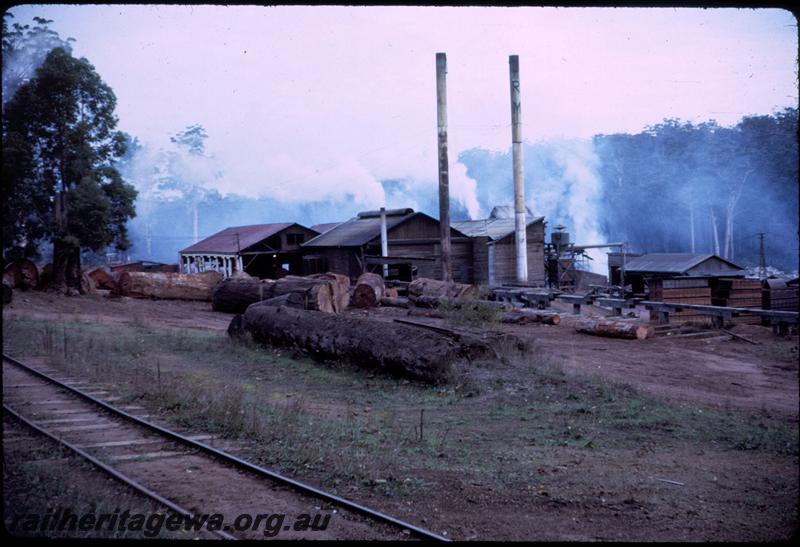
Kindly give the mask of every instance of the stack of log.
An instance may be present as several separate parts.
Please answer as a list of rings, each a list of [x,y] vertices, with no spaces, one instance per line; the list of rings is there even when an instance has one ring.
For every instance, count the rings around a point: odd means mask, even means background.
[[[348,307],[350,299],[348,277],[337,274],[327,273],[304,277],[289,275],[277,280],[261,280],[250,277],[231,278],[223,282],[217,287],[212,296],[213,309],[233,313],[243,313],[250,305],[258,303],[271,306],[286,306],[331,313],[339,313]]]
[[[363,273],[357,280],[353,290],[352,299],[353,306],[359,308],[373,308],[380,304],[386,290],[382,276],[374,273]]]
[[[235,337],[248,333],[258,343],[298,348],[319,359],[345,360],[363,366],[412,377],[437,384],[446,383],[460,365],[490,350],[488,346],[457,340],[442,334],[405,325],[355,316],[332,316],[328,314],[285,307],[268,306],[263,304],[249,306],[244,314],[236,316],[231,322],[229,334]]]
[[[20,259],[10,263],[4,268],[3,275],[3,281],[11,288],[25,290],[38,288],[40,283],[39,278],[39,271],[35,263],[27,259]]]
[[[479,291],[476,285],[448,282],[427,278],[418,278],[410,283],[408,287],[408,295],[409,299],[415,302],[425,297],[457,299],[475,299],[479,297]]]
[[[187,274],[163,272],[139,272],[131,271],[121,273],[118,280],[119,293],[123,296],[138,298],[169,299],[211,301],[214,289],[223,279],[222,273],[211,271],[194,274]]]
[[[108,290],[115,294],[119,292],[117,277],[107,266],[102,266],[90,270],[87,274],[92,281],[96,289],[104,290]]]

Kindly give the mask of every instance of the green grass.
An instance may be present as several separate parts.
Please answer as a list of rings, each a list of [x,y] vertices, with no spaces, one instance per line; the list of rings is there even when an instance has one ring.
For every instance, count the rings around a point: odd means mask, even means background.
[[[483,363],[481,386],[475,397],[449,387],[434,387],[341,364],[322,365],[288,352],[230,340],[222,333],[172,328],[147,329],[142,325],[115,325],[111,332],[105,324],[17,320],[3,322],[5,350],[17,356],[40,357],[100,381],[114,380],[128,397],[168,416],[175,424],[249,441],[255,458],[263,464],[299,475],[315,471],[329,488],[352,486],[367,487],[391,496],[404,496],[431,486],[416,476],[416,469],[454,471],[467,470],[479,478],[496,480],[511,487],[519,475],[515,465],[501,456],[508,451],[525,451],[529,446],[564,447],[587,452],[597,448],[634,450],[649,442],[663,446],[679,439],[712,448],[797,455],[798,432],[763,416],[703,409],[683,404],[660,402],[597,376],[568,374],[534,346],[525,355],[509,350],[503,358],[517,361],[501,364]],[[501,367],[521,367],[525,380],[506,380]]]

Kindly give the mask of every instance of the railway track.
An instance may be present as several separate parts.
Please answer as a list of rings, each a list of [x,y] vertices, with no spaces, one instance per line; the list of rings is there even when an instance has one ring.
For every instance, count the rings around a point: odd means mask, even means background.
[[[449,541],[448,538],[256,465],[203,442],[209,436],[185,436],[134,414],[145,409],[133,406],[113,407],[114,397],[97,398],[104,392],[61,376],[59,371],[31,367],[3,353],[3,412],[90,462],[99,469],[187,519],[195,519],[203,515],[223,515],[225,526],[220,529],[209,526],[205,532],[221,539],[249,539],[271,537],[278,539],[325,539],[392,540],[413,538]],[[309,530],[309,518],[320,525]]]

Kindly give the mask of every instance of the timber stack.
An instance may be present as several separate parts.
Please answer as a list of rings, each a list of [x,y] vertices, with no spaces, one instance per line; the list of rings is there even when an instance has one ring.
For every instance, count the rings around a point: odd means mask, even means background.
[[[223,275],[218,272],[210,271],[194,274],[185,274],[165,272],[144,272],[128,271],[120,274],[118,282],[120,295],[138,298],[191,300],[211,301],[214,289],[222,281]]]
[[[352,301],[353,306],[359,308],[372,308],[380,304],[385,292],[385,287],[383,279],[380,275],[368,272],[360,275],[353,290]]]

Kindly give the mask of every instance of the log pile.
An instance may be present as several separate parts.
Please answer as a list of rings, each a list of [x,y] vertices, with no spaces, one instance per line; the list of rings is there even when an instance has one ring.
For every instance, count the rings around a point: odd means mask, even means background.
[[[459,365],[476,356],[476,347],[472,344],[458,342],[447,336],[405,325],[352,316],[333,316],[328,314],[290,308],[269,306],[262,303],[249,307],[244,314],[233,319],[228,331],[236,337],[243,332],[250,334],[256,342],[301,349],[316,358],[348,361],[366,367],[411,377],[438,384],[447,382]]]
[[[10,263],[4,268],[3,275],[3,281],[9,285],[13,289],[20,289],[25,290],[38,288],[39,284],[39,272],[35,263],[27,259],[19,259]]]
[[[273,296],[281,296],[293,292],[298,292],[303,296],[305,309],[319,311],[327,313],[338,313],[344,310],[340,307],[344,301],[337,299],[338,289],[334,285],[339,284],[339,281],[328,279],[316,279],[312,277],[304,277],[289,275],[276,281],[273,292]]]
[[[92,280],[96,289],[107,290],[114,292],[118,292],[117,278],[108,267],[96,267],[89,271],[88,275]]]
[[[381,306],[388,307],[409,308],[413,306],[413,305],[407,298],[399,297],[383,296],[380,301]]]
[[[380,303],[385,291],[385,287],[383,279],[380,275],[366,272],[362,274],[357,280],[353,291],[352,300],[353,306],[359,308],[371,308],[376,307]]]
[[[334,304],[334,308],[338,313],[348,308],[351,300],[350,291],[350,279],[348,276],[331,272],[321,273],[308,276],[309,278],[314,279],[329,281],[331,282],[331,287]]]
[[[118,280],[119,291],[121,295],[138,298],[169,299],[211,301],[214,289],[222,280],[222,273],[210,271],[194,274],[186,274],[162,272],[139,272],[131,271],[121,273]]]
[[[260,280],[247,275],[232,277],[221,282],[214,290],[212,297],[212,310],[229,313],[243,313],[250,304],[272,298],[274,294],[275,280]]]
[[[450,283],[438,280],[427,278],[418,278],[410,283],[408,287],[408,296],[413,302],[420,297],[425,296],[437,298],[444,297],[452,299],[473,299],[479,297],[479,290],[475,285],[456,283],[454,282]]]
[[[642,340],[654,337],[655,330],[653,326],[644,324],[603,318],[582,318],[575,323],[575,327],[577,331],[582,333],[600,336],[627,339],[637,339]]]

